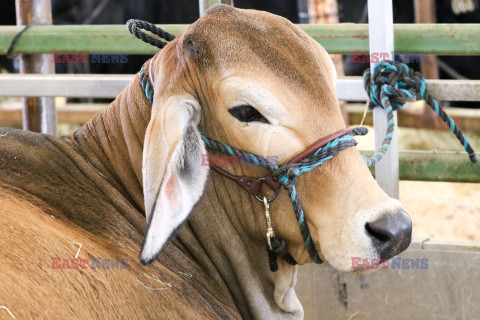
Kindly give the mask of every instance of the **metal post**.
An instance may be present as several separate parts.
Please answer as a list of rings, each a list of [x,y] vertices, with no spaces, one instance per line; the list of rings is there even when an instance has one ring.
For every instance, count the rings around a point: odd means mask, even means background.
[[[369,45],[370,53],[382,53],[386,54],[386,60],[393,60],[392,53],[394,49],[393,17],[392,0],[368,0],[369,34]],[[375,167],[375,174],[378,185],[391,197],[399,199],[399,170],[398,147],[398,139],[397,130],[395,129],[389,150],[384,157]],[[375,149],[379,150],[384,137],[387,124],[386,115],[384,110],[380,108],[374,108],[373,113],[375,137]],[[394,110],[395,128],[397,127],[397,115]],[[371,70],[373,70],[374,64],[370,63]]]
[[[56,117],[55,102],[53,97],[25,97],[23,111],[23,129],[50,134],[56,135]],[[40,24],[52,24],[51,4],[51,0],[15,0],[17,25]],[[23,54],[19,56],[19,73],[34,73],[49,74],[54,73],[54,65],[51,61],[51,54],[45,54],[29,55]]]
[[[309,23],[310,21],[310,17],[308,11],[308,0],[297,0],[298,15],[299,23],[304,24]]]
[[[218,4],[227,4],[232,6],[234,5],[234,1],[232,0],[199,0],[199,6],[200,16],[202,16],[207,9],[211,6]]]

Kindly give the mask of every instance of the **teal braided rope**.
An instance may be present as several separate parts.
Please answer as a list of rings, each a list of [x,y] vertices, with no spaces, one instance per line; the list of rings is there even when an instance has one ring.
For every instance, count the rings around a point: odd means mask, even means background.
[[[279,166],[275,163],[269,161],[269,158],[259,156],[233,147],[201,134],[202,140],[209,149],[217,150],[223,153],[239,157],[242,159],[249,159],[254,163],[269,169],[272,173],[289,193],[290,198],[303,240],[307,249],[308,254],[315,263],[322,263],[320,259],[313,243],[310,232],[305,220],[305,215],[298,195],[294,185],[301,174],[308,172],[314,168],[319,166],[326,161],[332,159],[335,155],[348,148],[356,145],[357,143],[353,136],[356,135],[365,135],[369,131],[365,128],[354,128],[351,133],[338,137],[296,163]],[[139,75],[139,81],[147,99],[151,104],[153,101],[153,90],[151,85],[144,65],[141,69]]]
[[[321,262],[312,240],[308,225],[306,224],[304,212],[297,192],[295,186],[296,181],[302,173],[308,172],[314,168],[319,166],[326,161],[331,159],[336,155],[345,149],[356,145],[357,143],[351,135],[344,135],[334,140],[322,147],[318,149],[312,154],[304,158],[297,163],[280,166],[277,170],[273,171],[273,175],[277,177],[289,194],[302,237],[310,257],[316,264]],[[362,134],[363,135],[367,133],[367,128],[355,128],[351,134],[354,135]]]
[[[372,158],[364,158],[367,165],[371,166],[377,163],[381,160],[388,150],[392,139],[395,126],[393,111],[402,109],[405,102],[408,99],[424,100],[448,126],[460,142],[467,153],[471,162],[476,164],[478,161],[476,154],[465,136],[452,119],[446,113],[428,91],[424,77],[420,73],[413,70],[406,65],[402,63],[394,61],[385,61],[375,65],[373,71],[373,78],[369,68],[365,72],[363,78],[365,89],[370,99],[369,109],[379,106],[385,109],[387,120],[387,126],[383,142],[379,149]]]

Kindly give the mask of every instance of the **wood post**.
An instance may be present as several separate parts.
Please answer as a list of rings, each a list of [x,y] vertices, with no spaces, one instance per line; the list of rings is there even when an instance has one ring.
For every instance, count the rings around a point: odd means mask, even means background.
[[[50,134],[56,135],[56,117],[55,102],[53,97],[25,97],[23,111],[23,129]],[[40,24],[52,24],[51,5],[51,0],[15,0],[17,25]],[[38,73],[47,74],[54,73],[54,63],[51,62],[51,54],[43,54],[31,55],[21,54],[19,57],[19,73]]]
[[[415,23],[436,23],[435,0],[414,0],[415,12]],[[433,55],[428,55],[428,59],[426,63],[420,63],[420,70],[423,75],[426,79],[439,79],[439,74],[438,67],[436,57]]]
[[[436,11],[435,0],[415,0],[414,3],[415,19],[415,23],[419,24],[428,23],[436,23]],[[437,60],[436,56],[432,55],[428,55],[426,61],[420,63],[420,71],[426,79],[439,79],[439,72]],[[424,122],[429,122],[433,123],[436,128],[443,128],[441,122],[435,114],[431,112],[430,107],[423,101],[423,112],[422,117]]]

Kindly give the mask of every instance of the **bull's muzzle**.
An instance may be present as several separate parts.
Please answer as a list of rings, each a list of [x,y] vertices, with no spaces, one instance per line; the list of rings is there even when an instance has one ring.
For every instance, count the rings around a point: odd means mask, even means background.
[[[398,213],[385,215],[371,222],[366,223],[365,227],[367,235],[372,239],[373,245],[379,255],[380,259],[388,259],[398,254],[407,249],[411,242],[412,232],[412,222],[410,217],[404,210],[400,210]]]

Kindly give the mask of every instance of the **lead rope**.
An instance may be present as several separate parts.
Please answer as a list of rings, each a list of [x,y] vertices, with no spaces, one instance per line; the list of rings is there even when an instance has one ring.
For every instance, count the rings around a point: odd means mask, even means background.
[[[376,107],[381,107],[385,110],[387,118],[387,127],[384,139],[380,148],[373,157],[364,159],[368,166],[372,166],[380,161],[389,149],[395,127],[393,111],[402,109],[405,102],[408,99],[424,100],[448,126],[460,142],[467,153],[471,162],[476,164],[478,161],[476,154],[465,136],[452,119],[446,113],[434,98],[428,92],[425,80],[421,73],[413,70],[406,65],[402,63],[394,61],[385,61],[375,65],[373,71],[373,82],[371,81],[372,75],[369,68],[364,73],[363,79],[365,89],[370,99],[369,109]]]

